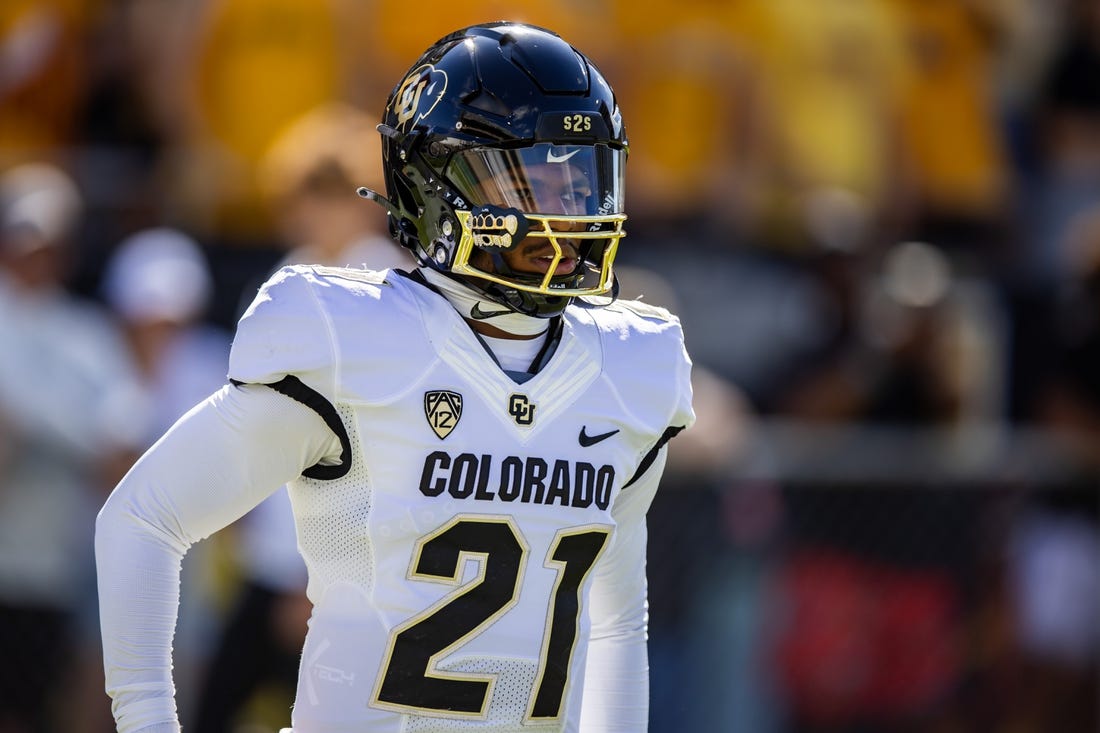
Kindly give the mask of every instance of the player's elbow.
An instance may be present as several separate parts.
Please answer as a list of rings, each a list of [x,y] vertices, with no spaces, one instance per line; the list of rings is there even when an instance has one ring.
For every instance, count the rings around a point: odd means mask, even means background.
[[[646,637],[648,629],[648,615],[645,608],[633,607],[614,614],[605,615],[600,618],[591,620],[591,639],[608,639],[617,638]]]
[[[96,516],[95,525],[95,550],[97,558],[126,546],[129,541],[136,540],[143,544],[150,543],[164,545],[172,551],[182,554],[188,549],[191,543],[182,530],[171,506],[154,491],[124,479],[108,498]]]
[[[130,510],[128,503],[120,498],[117,493],[112,493],[96,515],[95,524],[95,549],[97,555],[102,555],[106,545],[113,539],[117,538],[128,521],[127,516]]]

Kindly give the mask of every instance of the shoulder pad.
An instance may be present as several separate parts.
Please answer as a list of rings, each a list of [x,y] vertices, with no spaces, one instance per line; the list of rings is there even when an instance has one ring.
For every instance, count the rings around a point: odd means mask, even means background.
[[[616,300],[615,302],[605,307],[609,310],[613,310],[617,309],[624,310],[645,318],[662,320],[663,321],[670,321],[674,320],[674,316],[665,308],[649,304],[639,300]]]
[[[668,427],[686,427],[694,422],[690,376],[692,363],[685,346],[682,327],[679,318],[666,309],[635,300],[623,300],[601,307],[589,302],[582,316],[594,326],[593,331],[601,341],[604,370],[620,395],[632,395],[632,413],[639,424],[659,435]]]
[[[362,268],[323,266],[318,265],[311,268],[320,275],[338,277],[376,285],[390,285],[387,281],[388,270],[379,271]]]
[[[230,353],[228,377],[240,382],[271,384],[291,374],[297,375],[331,400],[335,389],[333,362],[335,352],[330,328],[312,291],[315,273],[312,267],[291,266],[280,269],[265,282],[239,321]]]

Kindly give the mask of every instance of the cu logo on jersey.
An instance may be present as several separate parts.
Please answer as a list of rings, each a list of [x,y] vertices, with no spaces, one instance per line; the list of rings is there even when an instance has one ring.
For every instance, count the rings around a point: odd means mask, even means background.
[[[445,72],[429,64],[419,67],[408,75],[394,96],[393,109],[398,127],[404,129],[410,123],[415,125],[428,116],[445,93],[448,78]]]
[[[424,393],[424,407],[427,420],[432,429],[440,439],[446,438],[452,431],[461,417],[463,397],[457,392],[445,390],[434,390]]]
[[[536,405],[530,402],[525,395],[515,393],[510,396],[508,406],[508,412],[519,426],[529,426],[533,424]]]

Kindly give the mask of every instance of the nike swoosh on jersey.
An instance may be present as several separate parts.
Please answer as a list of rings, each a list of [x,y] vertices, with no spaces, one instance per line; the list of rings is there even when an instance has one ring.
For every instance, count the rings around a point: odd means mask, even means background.
[[[582,425],[578,438],[579,444],[583,447],[588,447],[607,439],[621,431],[618,429],[614,429],[608,432],[595,435],[588,435],[586,431],[586,427]]]
[[[481,303],[477,301],[470,312],[470,317],[477,320],[482,320],[501,315],[506,315],[513,312],[509,310],[483,311],[481,308]]]
[[[579,148],[560,156],[554,154],[553,149],[547,149],[547,155],[546,162],[551,163],[562,163],[567,161],[579,152]]]

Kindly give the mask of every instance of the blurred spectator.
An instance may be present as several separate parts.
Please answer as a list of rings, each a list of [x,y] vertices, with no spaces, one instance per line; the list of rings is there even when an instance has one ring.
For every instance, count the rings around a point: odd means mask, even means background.
[[[616,85],[622,107],[633,111],[628,132],[632,146],[639,151],[628,168],[628,209],[631,213],[631,233],[659,248],[668,237],[690,239],[749,228],[755,217],[761,168],[769,151],[757,65],[748,50],[758,13],[752,0],[728,2],[694,0],[678,3],[676,14],[638,12],[637,4],[628,0],[611,0],[611,23],[616,31],[610,38],[612,59],[620,68],[610,67],[607,73],[620,80]],[[676,134],[669,122],[675,118],[682,131]]]
[[[1100,676],[1100,569],[1100,519],[1097,515],[1095,481],[1090,486],[1048,487],[1041,489],[1033,504],[1015,523],[1007,551],[1007,590],[1019,670],[1017,684],[1004,688],[1001,696],[1008,701],[1009,716],[1035,730],[1094,731],[1100,722],[1096,692]]]
[[[915,455],[895,455],[888,485],[860,475],[861,455],[879,450],[871,443],[860,446],[861,434],[822,433],[831,467],[848,478],[788,481],[785,490],[788,511],[785,548],[775,576],[771,632],[775,634],[775,662],[793,730],[893,730],[933,716],[947,704],[963,677],[967,660],[961,638],[965,623],[964,590],[974,574],[975,539],[967,529],[982,510],[981,496],[952,492],[941,466],[986,464],[997,444],[983,439],[983,429],[1002,417],[1001,374],[997,371],[1004,355],[1002,315],[986,284],[958,275],[940,249],[912,241],[892,247],[872,270],[854,260],[834,260],[830,288],[846,327],[826,351],[808,360],[779,405],[779,413],[825,428],[856,425],[873,426],[881,434],[907,435],[912,451],[935,431],[937,465],[922,465]]]
[[[1025,198],[1016,213],[1024,243],[1016,261],[1007,293],[1012,311],[1013,349],[1007,364],[1012,374],[1012,417],[1024,424],[1034,424],[1051,383],[1049,357],[1060,350],[1061,316],[1070,313],[1058,302],[1080,289],[1074,284],[1082,272],[1067,244],[1080,237],[1073,230],[1090,218],[1088,213],[1100,200],[1100,73],[1100,12],[1095,3],[1076,0],[1060,0],[1060,21],[1048,23],[1058,29],[1039,69],[1025,110],[1027,167],[1022,172]],[[1078,323],[1081,316],[1073,316],[1069,322]]]
[[[808,213],[819,193],[838,191],[852,198],[865,220],[878,227],[894,217],[908,189],[908,173],[904,165],[898,115],[905,68],[900,49],[901,27],[891,7],[875,0],[855,0],[848,2],[805,3],[798,0],[754,0],[756,16],[750,38],[760,70],[760,84],[766,91],[767,123],[773,144],[767,164],[765,187],[766,245],[799,253],[814,243],[807,231]]]
[[[414,265],[412,255],[395,243],[389,234],[385,210],[356,196],[356,188],[362,186],[384,193],[386,184],[382,178],[380,136],[376,129],[377,121],[361,110],[343,103],[329,103],[311,110],[284,129],[262,160],[260,167],[262,188],[266,202],[278,226],[279,240],[290,249],[282,264],[308,263],[382,270],[389,267]]]
[[[727,38],[726,53],[707,69],[705,55],[693,56],[693,43],[709,48],[695,25],[685,24],[669,40],[680,40],[673,57],[696,66],[671,66],[721,76],[668,77],[667,98],[688,100],[667,109],[684,109],[691,131],[688,143],[669,131],[650,133],[674,139],[650,142],[658,150],[680,150],[667,160],[703,165],[699,150],[706,149],[706,175],[694,190],[708,214],[686,205],[676,207],[687,216],[721,222],[721,226],[706,233],[680,225],[670,232],[648,230],[648,211],[664,209],[644,202],[621,255],[624,261],[651,266],[656,261],[682,298],[684,329],[702,334],[694,348],[695,359],[738,385],[761,411],[773,410],[790,368],[832,338],[838,315],[813,270],[825,253],[849,256],[871,252],[881,241],[883,224],[892,218],[907,187],[898,124],[899,85],[904,73],[898,23],[888,8],[877,2],[814,3],[756,0],[717,5],[697,0],[689,4],[709,26],[705,39]],[[662,174],[653,179],[654,196],[684,203],[675,185],[661,193]],[[653,28],[653,38],[662,39],[661,16],[631,19],[633,25]],[[665,79],[659,69],[628,81],[624,90],[646,89],[651,75]],[[631,161],[631,170],[662,171],[660,159]],[[722,141],[694,149],[696,137]],[[660,107],[663,95],[651,92],[647,98]],[[728,107],[714,97],[732,98]],[[668,257],[672,249],[686,256]]]
[[[185,90],[187,63],[204,10],[204,2],[174,2],[170,0],[159,0],[152,2],[100,2],[88,33],[87,96],[82,112],[82,140],[98,146],[110,146],[116,154],[122,149],[136,149],[146,153],[157,153],[162,145],[181,139],[194,113]]]
[[[1100,454],[1095,450],[1100,441],[1100,198],[1092,206],[1071,219],[1061,246],[1066,264],[1065,275],[1060,282],[1059,295],[1051,312],[1047,331],[1054,337],[1048,357],[1048,365],[1035,414],[1041,423],[1054,431],[1056,436],[1067,443],[1076,469],[1083,477],[1100,478]]]
[[[185,136],[191,115],[184,76],[188,43],[192,40],[203,3],[162,0],[140,2],[98,2],[94,22],[89,23],[85,69],[86,94],[79,115],[79,151],[75,157],[79,179],[94,184],[87,187],[89,212],[93,217],[84,233],[83,246],[91,250],[85,258],[96,283],[101,276],[100,269],[120,239],[132,232],[161,224],[174,209],[173,199],[165,195],[169,184],[164,175],[168,151]]]
[[[96,644],[94,569],[91,560],[92,529],[97,506],[137,455],[145,431],[145,404],[123,337],[109,317],[90,302],[79,301],[64,289],[69,240],[82,215],[82,197],[69,175],[52,166],[34,163],[11,168],[0,175],[0,343],[4,344],[0,365],[0,646],[6,658],[0,686],[0,729],[19,731],[76,730],[75,716],[90,717],[91,710],[74,710],[63,700],[73,699],[77,661],[88,656],[87,647]],[[98,685],[102,702],[102,669],[98,670]]]
[[[763,558],[782,522],[777,488],[764,482],[750,485],[734,483],[733,475],[761,459],[755,448],[758,418],[742,390],[709,369],[695,365],[692,378],[697,425],[683,434],[679,445],[670,445],[665,477],[648,516],[649,647],[651,700],[649,726],[650,733],[678,733],[684,730],[774,732],[780,715],[766,670],[768,666],[762,589],[765,583]],[[622,285],[620,299],[636,299],[677,312],[682,308],[679,297],[660,272],[634,266],[615,266]],[[700,698],[712,701],[706,705],[695,704]],[[690,331],[684,335],[690,344],[694,338]]]
[[[84,91],[83,55],[86,26],[95,4],[77,0],[5,0],[0,6],[0,168],[39,157],[52,156],[73,142],[74,124]]]
[[[383,191],[380,137],[371,118],[350,105],[329,102],[301,116],[279,135],[260,163],[262,189],[283,242],[289,249],[282,264],[308,264],[375,269],[412,266],[412,257],[388,235],[385,210],[355,195],[358,185]],[[194,726],[205,733],[231,731],[244,712],[259,705],[255,700],[264,698],[273,709],[270,723],[277,727],[293,700],[300,651],[311,607],[305,595],[306,569],[298,550],[288,493],[282,488],[235,524],[235,563],[240,582],[201,690]]]
[[[1002,391],[1005,375],[998,371],[1005,352],[1003,316],[988,286],[981,281],[955,276],[950,261],[937,247],[910,241],[888,250],[878,273],[844,272],[848,268],[863,267],[855,260],[834,260],[834,269],[821,269],[822,275],[832,273],[828,288],[842,328],[826,349],[807,360],[805,376],[794,375],[778,408],[785,415],[811,420],[871,422],[914,427],[960,427],[999,419],[1003,414]]]
[[[1067,241],[1067,226],[1076,215],[1100,200],[1100,7],[1089,0],[1072,0],[1069,4],[1069,14],[1059,43],[1038,83],[1032,109],[1032,132],[1037,162],[1025,222],[1028,226],[1028,241],[1020,264],[1028,283],[1037,283],[1046,291],[1059,283],[1071,266],[1058,244]]]
[[[1044,159],[1050,169],[1068,174],[1095,175],[1100,168],[1100,83],[1095,72],[1100,65],[1100,8],[1088,0],[1072,0],[1069,4],[1069,17],[1063,31],[1064,36],[1051,60],[1039,90],[1040,133]]]
[[[651,699],[650,732],[675,733],[682,731],[751,731],[755,733],[776,733],[784,717],[772,680],[767,615],[774,610],[767,602],[769,559],[784,520],[779,488],[770,482],[735,481],[735,475],[762,459],[756,449],[760,419],[738,388],[704,368],[695,367],[692,379],[700,428],[684,433],[685,443],[670,450],[665,477],[647,521],[651,547],[649,555]]]
[[[185,138],[175,160],[178,204],[189,228],[216,236],[229,245],[256,245],[272,238],[271,221],[261,199],[257,165],[282,129],[294,119],[322,103],[350,98],[350,76],[359,49],[345,36],[371,24],[369,5],[339,0],[204,0],[185,67],[188,101]]]
[[[1049,364],[1039,392],[1036,412],[1039,424],[1047,429],[1060,448],[1062,474],[1046,484],[1035,486],[1012,524],[1006,549],[1006,592],[1016,643],[1018,678],[1014,687],[1003,690],[1016,717],[1042,730],[1097,730],[1100,714],[1096,693],[1100,679],[1100,480],[1100,422],[1100,203],[1095,203],[1068,221],[1064,242],[1059,244],[1066,267],[1059,298],[1051,310],[1048,329],[1053,336]]]
[[[1006,50],[1012,47],[1023,23],[1022,6],[1015,0],[891,0],[902,28],[905,75],[899,87],[903,143],[912,179],[904,236],[918,238],[965,257],[973,265],[988,269],[1006,262],[1010,253],[1007,240],[1009,204],[1014,194],[1009,167],[1006,112],[1002,109],[998,79]]]
[[[104,299],[119,316],[123,324],[144,384],[154,398],[156,412],[147,432],[147,444],[164,433],[183,413],[224,384],[229,350],[229,336],[221,330],[204,324],[203,320],[212,290],[212,282],[205,257],[197,243],[186,234],[170,228],[155,228],[137,232],[121,242],[106,266],[102,289]]]

